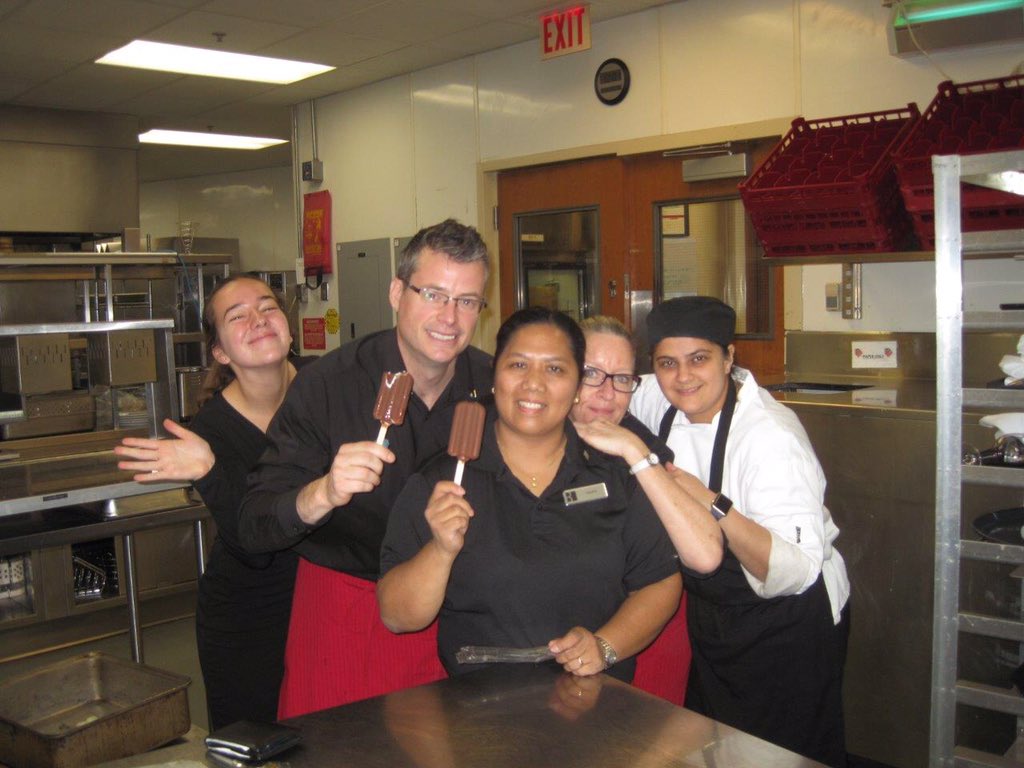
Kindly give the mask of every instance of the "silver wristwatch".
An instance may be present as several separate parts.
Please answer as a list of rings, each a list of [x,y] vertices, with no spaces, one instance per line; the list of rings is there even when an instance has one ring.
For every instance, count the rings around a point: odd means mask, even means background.
[[[618,660],[617,653],[608,641],[597,635],[593,635],[601,653],[605,669],[611,668]]]
[[[653,467],[661,462],[657,454],[652,452],[628,468],[631,475],[635,475],[641,471],[649,467]]]

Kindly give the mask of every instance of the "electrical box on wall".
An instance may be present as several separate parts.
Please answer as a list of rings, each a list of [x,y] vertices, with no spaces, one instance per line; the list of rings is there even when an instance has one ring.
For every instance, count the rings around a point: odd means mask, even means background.
[[[303,162],[301,168],[303,181],[319,182],[323,182],[323,162],[317,159]]]

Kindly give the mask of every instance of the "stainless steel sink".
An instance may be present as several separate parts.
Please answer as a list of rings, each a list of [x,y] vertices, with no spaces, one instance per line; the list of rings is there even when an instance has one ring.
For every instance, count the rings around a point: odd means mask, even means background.
[[[843,384],[816,382],[793,381],[765,386],[768,391],[777,392],[813,394],[838,394],[868,388],[873,385],[863,384]]]

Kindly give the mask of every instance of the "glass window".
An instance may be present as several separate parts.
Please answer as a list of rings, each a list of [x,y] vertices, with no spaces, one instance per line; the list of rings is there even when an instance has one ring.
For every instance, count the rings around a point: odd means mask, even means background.
[[[517,308],[540,306],[565,312],[578,321],[600,312],[598,233],[598,209],[579,209],[561,212],[518,214],[514,216],[516,230]]]
[[[691,295],[711,295],[733,306],[737,314],[737,334],[744,336],[767,336],[771,334],[772,270],[764,260],[751,222],[739,197],[722,199],[666,202],[655,205],[656,282],[655,293],[658,300]]]

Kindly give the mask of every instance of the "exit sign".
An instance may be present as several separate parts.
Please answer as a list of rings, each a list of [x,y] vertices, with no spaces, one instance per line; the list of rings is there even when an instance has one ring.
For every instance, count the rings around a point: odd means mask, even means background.
[[[545,14],[540,17],[541,58],[547,59],[590,49],[591,45],[589,5],[582,5]]]

